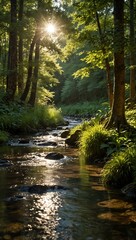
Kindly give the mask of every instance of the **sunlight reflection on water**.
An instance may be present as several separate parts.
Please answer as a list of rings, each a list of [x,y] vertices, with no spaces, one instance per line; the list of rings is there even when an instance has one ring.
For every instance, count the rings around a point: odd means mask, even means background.
[[[30,211],[31,223],[30,221],[27,227],[29,227],[29,237],[31,234],[31,239],[34,237],[34,239],[40,239],[40,233],[41,235],[42,233],[42,237],[41,239],[49,239],[53,240],[58,239],[57,227],[59,223],[60,218],[58,213],[59,209],[62,205],[61,193],[57,192],[46,192],[48,193],[42,195],[39,197],[34,194],[33,197],[36,200],[34,200],[31,208]],[[37,234],[35,236],[32,236],[35,234],[33,233]]]

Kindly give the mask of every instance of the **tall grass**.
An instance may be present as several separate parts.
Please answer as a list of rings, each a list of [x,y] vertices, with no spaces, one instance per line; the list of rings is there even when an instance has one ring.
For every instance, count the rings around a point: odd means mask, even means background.
[[[49,126],[55,126],[61,123],[63,123],[63,118],[60,110],[55,108],[54,106],[47,106],[39,105],[34,108],[27,107],[23,107],[19,105],[15,105],[17,106],[12,106],[7,109],[7,108],[0,113],[0,119],[1,117],[0,125],[0,129],[3,130],[10,132],[18,132],[16,131],[27,133],[27,132],[31,132],[39,128],[43,128]]]
[[[136,181],[136,145],[132,146],[133,147],[128,148],[124,151],[117,152],[117,153],[113,155],[113,156],[105,165],[102,172],[102,181],[104,185],[109,186],[118,187],[120,188],[131,182],[135,179]]]
[[[103,143],[107,143],[110,138],[109,131],[106,130],[103,126],[104,125],[100,125],[96,124],[98,125],[91,126],[86,129],[88,130],[83,131],[83,132],[80,139],[80,147],[79,147],[81,154],[82,157],[84,157],[85,161],[96,159],[100,159],[104,157],[106,154],[106,149],[101,147]]]

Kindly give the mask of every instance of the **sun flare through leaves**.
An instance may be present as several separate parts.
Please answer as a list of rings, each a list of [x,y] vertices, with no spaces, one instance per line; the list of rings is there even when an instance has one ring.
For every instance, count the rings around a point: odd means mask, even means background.
[[[50,33],[50,35],[55,33],[56,31],[56,27],[54,23],[49,23],[45,26],[45,30],[49,35]]]

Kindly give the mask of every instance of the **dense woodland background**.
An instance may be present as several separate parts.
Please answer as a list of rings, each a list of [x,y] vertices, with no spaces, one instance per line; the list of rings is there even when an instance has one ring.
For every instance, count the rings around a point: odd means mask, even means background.
[[[136,66],[136,0],[90,0],[76,1],[26,0],[0,0],[0,120],[0,143],[7,143],[9,138],[9,134],[26,134],[36,132],[60,124],[65,124],[63,116],[72,112],[76,115],[84,113],[87,117],[87,121],[85,121],[70,133],[65,143],[74,146],[79,147],[79,153],[82,155],[85,162],[92,161],[96,162],[100,161],[105,164],[102,176],[104,184],[116,187],[123,187],[127,184],[134,183],[128,190],[134,190],[130,194],[136,198],[135,190],[136,184],[136,148],[135,144],[136,140],[136,74],[135,70]],[[46,30],[50,23],[55,27],[54,33]]]
[[[2,103],[7,104],[15,101],[22,104],[28,104],[33,107],[36,103],[47,104],[53,102],[60,105],[88,102],[103,102],[108,101],[112,111],[109,125],[126,124],[125,113],[125,102],[126,100],[132,108],[135,101],[135,39],[136,3],[134,0],[95,1],[52,1],[48,0],[34,1],[29,1],[19,0],[11,1],[1,0],[0,9],[0,98]],[[48,23],[53,23],[56,27],[56,31],[51,34],[45,30]]]

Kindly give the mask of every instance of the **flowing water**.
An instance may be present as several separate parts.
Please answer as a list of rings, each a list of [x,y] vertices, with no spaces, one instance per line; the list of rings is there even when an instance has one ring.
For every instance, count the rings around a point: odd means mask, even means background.
[[[29,137],[29,142],[20,142],[18,137],[14,138],[9,146],[3,146],[0,150],[0,158],[9,160],[7,166],[0,166],[0,240],[60,240],[136,240],[136,204],[123,196],[119,191],[109,191],[102,186],[100,179],[101,166],[97,165],[86,165],[80,162],[78,156],[78,150],[65,146],[64,141],[59,135],[61,130],[53,130],[48,136],[45,132]],[[23,191],[29,186],[34,185],[62,186],[62,188],[53,187],[54,189],[50,188],[44,192],[35,192]],[[46,155],[51,152],[61,152],[65,158],[58,160],[47,159]],[[46,141],[52,142],[57,141],[57,146],[43,146]]]

